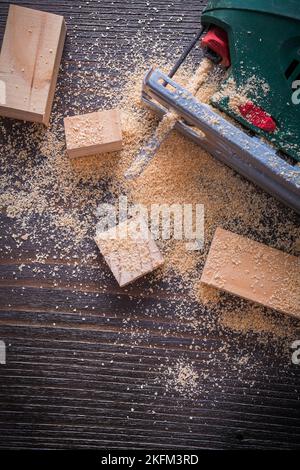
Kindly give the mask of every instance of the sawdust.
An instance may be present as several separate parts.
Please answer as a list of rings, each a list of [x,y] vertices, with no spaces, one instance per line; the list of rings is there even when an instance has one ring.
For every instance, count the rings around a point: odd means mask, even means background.
[[[207,84],[209,77],[213,69],[213,65],[211,61],[207,58],[203,58],[200,65],[196,71],[193,75],[191,80],[187,83],[186,88],[192,95],[196,95],[199,90],[203,86]],[[202,89],[201,92],[199,93],[202,93]]]
[[[222,85],[219,91],[215,93],[214,100],[219,101],[226,97],[229,101],[229,106],[236,114],[240,115],[240,106],[246,103],[251,97],[251,100],[257,101],[268,94],[270,90],[269,85],[261,79],[254,75],[246,79],[242,84],[238,86],[233,77],[229,77],[227,81]]]
[[[212,287],[206,285],[198,281],[199,282],[195,282],[194,288],[194,292],[196,299],[204,305],[215,304],[216,304],[220,301],[221,293],[219,290]]]
[[[178,119],[178,116],[175,112],[171,111],[166,114],[161,121],[158,126],[155,134],[159,141],[163,141],[165,138],[173,128],[176,123]]]
[[[61,259],[80,260],[81,264],[96,263],[97,253],[93,242],[97,208],[100,202],[112,202],[121,194],[126,194],[131,202],[149,205],[155,203],[184,203],[205,204],[205,249],[201,252],[187,252],[184,241],[169,240],[161,246],[166,263],[154,276],[151,285],[158,289],[160,280],[169,285],[170,292],[184,292],[195,297],[200,306],[212,303],[222,309],[216,293],[208,293],[199,287],[199,279],[216,226],[221,226],[245,235],[253,233],[259,241],[267,241],[277,248],[288,252],[293,251],[293,244],[300,234],[292,216],[282,218],[282,211],[279,204],[209,155],[198,146],[175,131],[171,131],[154,159],[139,179],[128,182],[122,177],[138,151],[157,128],[157,118],[140,104],[140,95],[142,79],[149,65],[137,55],[137,68],[125,76],[120,98],[116,98],[113,83],[108,83],[101,72],[96,72],[91,76],[84,72],[76,72],[77,89],[72,92],[74,110],[80,113],[94,110],[97,95],[106,100],[107,107],[118,106],[122,111],[122,123],[124,150],[115,154],[106,154],[70,161],[66,153],[64,137],[62,130],[62,116],[54,111],[49,129],[45,130],[36,125],[26,125],[25,132],[22,123],[12,123],[13,132],[1,122],[3,141],[1,160],[2,168],[0,206],[8,217],[15,219],[18,239],[25,234],[29,234],[29,241],[35,245],[36,259],[40,262],[53,257],[53,249],[48,247],[51,241],[55,248],[55,255]],[[218,71],[213,71],[196,96],[206,103],[219,86],[220,76]],[[180,84],[186,84],[193,71],[188,67],[175,78]],[[90,90],[90,98],[82,108],[82,85]],[[187,309],[183,305],[181,318],[188,317]],[[282,332],[286,331],[285,319],[282,323]],[[195,317],[191,314],[191,324],[195,325]],[[275,220],[277,224],[267,223],[268,219]],[[227,316],[227,327],[231,317]],[[200,324],[206,320],[200,317]],[[270,326],[270,334],[275,332]],[[234,320],[231,327],[236,328]],[[18,152],[21,143],[22,150]]]
[[[213,68],[211,61],[205,58],[204,58],[192,78],[185,86],[186,88],[192,95],[196,95],[200,87],[201,87],[206,83],[211,72]],[[178,118],[177,114],[173,111],[166,114],[161,121],[158,126],[156,132],[156,136],[162,141],[166,136],[170,132],[174,126]]]
[[[164,371],[165,376],[164,385],[167,392],[177,393],[186,398],[191,398],[195,396],[197,392],[199,385],[199,375],[194,366],[188,360],[180,359],[173,364],[167,367]]]
[[[250,331],[259,334],[270,334],[270,333],[276,337],[293,337],[294,329],[288,319],[279,315],[274,315],[273,312],[262,307],[250,304],[251,305],[241,310],[231,310],[227,311],[225,310],[220,314],[219,323],[222,326],[243,334],[250,332]]]
[[[201,64],[193,76],[192,80],[186,84],[186,88],[191,94],[195,95],[201,86],[206,82],[213,67],[212,63],[208,59],[204,58],[201,63]],[[175,111],[172,110],[167,112],[158,125],[155,131],[154,136],[155,142],[158,142],[159,145],[165,140],[179,119],[179,117]],[[135,159],[130,167],[129,172],[127,175],[132,177],[140,174],[145,166],[145,154],[144,158],[140,158],[140,154],[137,155],[139,156]],[[143,145],[143,152],[149,152],[149,156],[151,157],[153,153],[152,145],[145,142]]]

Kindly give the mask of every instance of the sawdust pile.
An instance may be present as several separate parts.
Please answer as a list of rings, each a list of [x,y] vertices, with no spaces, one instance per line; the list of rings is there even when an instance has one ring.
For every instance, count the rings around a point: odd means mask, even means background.
[[[183,359],[179,359],[173,364],[168,366],[164,371],[165,376],[164,383],[165,388],[167,392],[176,392],[182,396],[186,398],[191,398],[196,395],[199,388],[199,375],[192,364],[188,361]]]
[[[200,65],[196,71],[192,76],[191,80],[186,84],[186,88],[191,94],[196,95],[200,88],[208,83],[209,83],[209,78],[213,69],[213,64],[209,59],[205,58],[203,58]],[[203,95],[202,90],[201,93],[203,99]]]
[[[205,249],[201,252],[187,252],[185,242],[172,239],[160,244],[166,263],[150,281],[150,289],[158,289],[161,281],[167,284],[172,292],[186,293],[192,296],[200,306],[213,305],[221,310],[223,295],[199,286],[199,279],[215,229],[219,226],[270,244],[279,249],[291,253],[299,232],[292,214],[284,218],[279,204],[209,155],[198,146],[174,130],[166,138],[155,158],[138,180],[126,181],[123,175],[144,143],[156,130],[158,122],[155,116],[141,105],[140,94],[142,79],[149,64],[143,64],[139,55],[137,70],[128,72],[118,99],[111,83],[104,86],[105,78],[100,71],[91,77],[82,72],[76,74],[76,80],[89,87],[90,97],[82,110],[81,90],[74,92],[73,103],[78,112],[84,113],[95,110],[95,96],[104,94],[107,109],[117,105],[122,111],[122,123],[124,142],[124,150],[120,152],[72,160],[66,155],[62,118],[58,99],[55,105],[49,130],[33,124],[11,123],[0,122],[3,143],[1,155],[1,187],[0,206],[7,216],[15,220],[13,236],[18,246],[30,241],[35,247],[37,261],[44,262],[52,258],[80,261],[82,265],[96,265],[97,251],[94,241],[97,207],[102,202],[114,203],[119,194],[127,195],[131,203],[142,203],[148,207],[152,204],[203,204],[205,208]],[[258,332],[278,333],[279,326],[273,327],[272,314],[267,319],[262,315],[256,314],[256,320],[252,321],[252,314],[249,309],[239,314],[244,332],[251,330]],[[218,69],[212,72],[205,70],[205,82],[196,96],[206,103],[221,83]],[[225,311],[225,317],[220,320],[226,327],[236,329],[237,320]],[[175,78],[179,83],[186,84],[193,71],[188,67]],[[189,316],[188,310],[184,305],[180,318]],[[287,332],[286,323],[290,320],[282,320],[282,330]],[[190,325],[195,326],[195,317],[191,314]],[[198,325],[208,320],[198,316]],[[55,248],[55,255],[49,246],[51,242]],[[101,284],[105,286],[105,272]],[[270,220],[277,221],[273,226]]]
[[[294,331],[288,318],[278,314],[273,314],[262,307],[250,304],[248,307],[240,310],[224,310],[220,316],[220,324],[226,328],[228,328],[240,333],[244,333],[248,331],[263,333],[267,334],[271,333],[275,336],[284,337],[292,336]]]
[[[194,293],[196,297],[196,299],[199,299],[203,304],[204,305],[215,304],[219,302],[221,296],[221,292],[219,290],[212,287],[206,285],[198,281],[199,282],[195,282],[194,289]]]

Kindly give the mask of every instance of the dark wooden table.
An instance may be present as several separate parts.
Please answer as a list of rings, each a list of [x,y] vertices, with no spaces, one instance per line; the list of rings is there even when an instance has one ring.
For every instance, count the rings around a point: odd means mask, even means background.
[[[52,257],[43,266],[43,273],[36,277],[30,269],[18,270],[20,263],[26,263],[35,256],[35,247],[28,242],[24,251],[13,240],[14,221],[1,214],[0,313],[0,339],[7,344],[7,364],[0,367],[0,448],[66,448],[223,449],[252,448],[275,449],[300,448],[299,366],[291,365],[291,352],[286,345],[280,349],[271,342],[260,342],[255,334],[246,335],[203,328],[199,331],[178,331],[173,308],[170,304],[177,294],[158,290],[145,298],[142,294],[147,280],[140,281],[133,289],[130,297],[117,288],[114,281],[103,291],[99,290],[97,269],[93,266],[82,267],[75,281],[72,276],[74,265],[65,260]],[[126,41],[133,37],[144,23],[143,35],[158,39],[170,57],[174,45],[187,43],[197,29],[201,12],[206,2],[198,0],[160,2],[156,0],[92,0],[88,2],[65,0],[15,1],[15,3],[64,15],[68,25],[68,34],[57,91],[62,97],[65,69],[74,67],[79,60],[92,69],[95,59],[88,47],[98,37],[113,44],[120,57],[126,52]],[[164,368],[159,369],[168,356],[168,363],[183,357],[193,362],[200,377],[199,392],[192,398],[165,389],[163,382]],[[0,38],[4,31],[9,2],[0,0]],[[59,271],[59,283],[55,284],[50,277],[55,266]],[[159,315],[154,308],[158,301],[163,306]],[[128,328],[124,328],[124,318],[130,317]],[[227,345],[226,354],[221,351],[225,340]],[[82,311],[87,320],[82,323]],[[152,316],[145,313],[153,308]]]

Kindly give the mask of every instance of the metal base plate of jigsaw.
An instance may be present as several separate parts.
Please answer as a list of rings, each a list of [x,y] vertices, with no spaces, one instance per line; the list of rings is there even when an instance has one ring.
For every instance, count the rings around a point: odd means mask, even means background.
[[[238,172],[300,214],[300,167],[291,165],[280,156],[274,147],[264,142],[259,137],[253,137],[224,118],[211,107],[198,101],[195,97],[169,77],[157,69],[151,69],[145,77],[143,85],[142,98],[144,102],[162,117],[169,110],[173,109],[178,113],[179,119],[175,128],[184,134],[188,136],[215,157]]]

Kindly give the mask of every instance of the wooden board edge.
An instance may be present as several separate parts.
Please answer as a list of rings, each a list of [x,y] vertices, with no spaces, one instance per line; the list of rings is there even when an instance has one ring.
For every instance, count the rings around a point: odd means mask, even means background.
[[[120,287],[123,288],[127,286],[132,284],[138,280],[147,276],[153,273],[162,266],[164,265],[165,261],[163,260],[162,262],[152,269],[134,278],[128,282],[126,283],[120,283],[117,281]]]
[[[254,305],[258,305],[268,309],[274,312],[277,312],[281,314],[287,315],[298,320],[300,320],[300,312],[298,315],[297,313],[285,310],[285,311],[280,309],[276,309],[272,306],[255,301],[239,295],[231,291],[221,288],[202,280],[201,276],[200,282],[205,285],[207,286],[229,294],[236,297],[240,298]]]
[[[123,141],[121,140],[122,141],[117,141],[112,144],[108,144],[102,145],[102,146],[99,150],[99,145],[95,145],[87,147],[76,149],[68,148],[67,146],[67,152],[70,158],[80,158],[92,156],[96,155],[100,155],[106,153],[111,153],[121,151],[123,148]]]
[[[3,118],[8,118],[23,121],[35,123],[44,124],[44,115],[40,113],[35,113],[22,110],[19,110],[11,108],[6,106],[0,105],[0,117]]]
[[[58,48],[56,54],[53,70],[53,75],[51,81],[51,85],[49,90],[47,103],[45,112],[43,117],[43,121],[42,121],[45,126],[49,126],[50,117],[56,88],[60,65],[62,57],[65,41],[67,30],[66,23],[64,17],[60,17],[62,18],[62,22],[60,35],[58,43]]]

